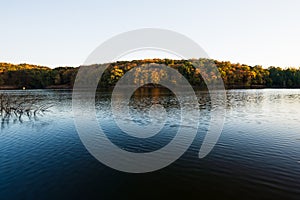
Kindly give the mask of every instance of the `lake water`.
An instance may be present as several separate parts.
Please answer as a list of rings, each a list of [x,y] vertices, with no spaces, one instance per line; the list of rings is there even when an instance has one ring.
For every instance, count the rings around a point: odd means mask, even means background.
[[[0,199],[90,199],[94,197],[101,199],[120,198],[124,199],[141,198],[152,198],[243,199],[299,199],[300,195],[300,89],[263,89],[259,90],[227,90],[226,118],[222,133],[216,145],[209,155],[202,159],[198,158],[199,149],[209,125],[210,112],[211,108],[208,93],[199,91],[195,92],[199,98],[201,119],[196,138],[186,153],[172,164],[158,171],[142,174],[131,174],[117,171],[106,166],[95,159],[84,147],[75,128],[72,112],[72,92],[67,90],[0,91],[12,95],[20,96],[27,94],[39,97],[41,102],[53,105],[48,112],[39,115],[34,119],[23,116],[21,120],[13,119],[1,122],[0,137]],[[147,110],[153,101],[163,104],[168,112],[167,121],[160,134],[150,139],[135,139],[123,133],[118,128],[114,122],[110,110],[110,93],[98,94],[96,100],[97,118],[103,129],[111,141],[123,149],[134,152],[148,152],[161,148],[171,140],[178,129],[180,117],[179,106],[174,95],[165,91],[146,89],[132,97],[130,104],[133,120],[142,126],[148,122]]]

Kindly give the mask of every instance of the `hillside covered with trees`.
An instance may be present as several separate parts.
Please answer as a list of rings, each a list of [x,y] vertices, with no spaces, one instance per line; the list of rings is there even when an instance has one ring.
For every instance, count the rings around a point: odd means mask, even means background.
[[[27,64],[21,64],[17,65],[6,63],[0,63],[0,88],[5,89],[16,89],[24,87],[31,89],[57,88],[71,88],[75,79],[78,68],[68,67],[60,67],[53,69],[47,67]]]
[[[205,70],[201,72],[201,67],[209,68],[212,63],[218,68],[226,88],[273,88],[300,88],[300,68],[291,68],[283,69],[279,67],[270,67],[266,69],[259,65],[253,66],[249,66],[244,64],[234,63],[227,61],[221,61],[205,59],[193,60],[150,59],[144,59],[146,60],[119,61],[109,64],[102,77],[100,84],[101,87],[113,87],[120,78],[127,72],[133,68],[145,64],[163,64],[177,70],[195,87],[205,87],[202,75],[205,76],[206,80],[213,81],[218,75],[213,71]],[[18,89],[24,87],[31,89],[56,88],[72,88],[79,67],[60,67],[52,69],[47,67],[27,64],[21,64],[17,65],[6,63],[0,63],[0,89]],[[160,67],[148,73],[148,77],[143,77],[137,76],[138,80],[134,81],[145,81],[145,79],[157,80],[163,76],[166,78],[167,74],[163,75]],[[198,62],[200,69],[196,69],[192,64],[192,62]],[[95,73],[94,72],[91,66],[91,73]]]

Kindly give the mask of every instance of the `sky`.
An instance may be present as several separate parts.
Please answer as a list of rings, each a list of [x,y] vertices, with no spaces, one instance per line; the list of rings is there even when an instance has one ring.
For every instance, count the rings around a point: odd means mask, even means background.
[[[87,0],[83,1],[67,0],[37,1],[33,0],[19,1],[14,0],[6,1],[0,0],[0,62],[37,64],[51,67],[66,66],[78,66],[84,63],[89,54],[102,43],[112,37],[124,32],[141,28],[159,28],[171,30],[183,34],[196,42],[206,51],[210,58],[226,61],[237,62],[250,65],[263,65],[263,67],[275,66],[288,67],[300,67],[300,1],[294,0],[227,0],[194,0],[179,1],[175,0],[153,0],[149,1],[137,0],[120,1],[115,0],[97,1]],[[152,54],[147,57],[162,57],[167,55]],[[134,55],[131,57],[139,59],[142,55]]]

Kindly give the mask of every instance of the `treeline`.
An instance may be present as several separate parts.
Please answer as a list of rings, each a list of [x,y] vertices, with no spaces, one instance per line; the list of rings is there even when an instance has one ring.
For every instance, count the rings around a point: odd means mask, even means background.
[[[263,88],[267,87],[286,88],[300,88],[300,68],[291,68],[283,69],[279,67],[270,67],[266,70],[259,65],[254,66],[250,66],[243,64],[220,61],[208,59],[179,60],[163,59],[147,59],[143,60],[121,61],[110,63],[105,71],[99,84],[102,87],[113,87],[124,74],[135,67],[147,64],[157,65],[158,66],[150,71],[137,71],[132,81],[135,83],[139,82],[143,83],[149,80],[156,82],[163,78],[171,79],[157,64],[163,64],[175,69],[180,73],[194,86],[205,87],[203,78],[208,81],[213,81],[218,78],[218,74],[220,74],[224,82],[226,88]],[[33,89],[42,88],[72,88],[79,67],[60,67],[52,69],[47,67],[25,64],[16,65],[7,63],[0,63],[0,88],[4,89],[9,88],[20,88],[24,87]],[[217,66],[219,73],[213,70],[212,66]],[[91,74],[96,72],[92,66],[90,66]],[[195,61],[200,69],[193,66]]]
[[[0,88],[9,89],[22,88],[24,87],[30,89],[56,88],[71,88],[75,80],[78,68],[68,67],[60,67],[53,69],[47,67],[27,64],[21,64],[17,65],[6,63],[0,63]]]

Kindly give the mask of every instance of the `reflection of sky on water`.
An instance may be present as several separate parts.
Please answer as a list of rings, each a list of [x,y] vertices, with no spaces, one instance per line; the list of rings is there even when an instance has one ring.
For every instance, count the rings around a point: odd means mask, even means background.
[[[198,97],[201,116],[197,135],[189,150],[178,160],[167,168],[154,173],[143,175],[144,178],[121,174],[108,168],[97,161],[86,151],[79,138],[74,125],[72,110],[71,91],[65,90],[4,91],[13,95],[20,95],[29,93],[39,96],[42,101],[54,104],[48,112],[34,120],[23,119],[23,123],[11,121],[0,131],[1,164],[0,169],[0,196],[5,196],[11,199],[29,194],[46,195],[53,198],[58,195],[77,196],[84,192],[98,195],[103,194],[110,196],[115,183],[120,184],[126,193],[133,193],[132,188],[147,192],[146,187],[160,194],[166,194],[165,186],[171,184],[173,191],[181,192],[186,191],[185,195],[192,195],[196,191],[208,195],[212,195],[211,190],[218,197],[234,197],[241,193],[253,198],[258,197],[293,197],[297,199],[299,192],[300,169],[299,165],[300,157],[300,90],[272,89],[262,90],[231,90],[227,91],[226,119],[221,137],[212,152],[203,159],[198,159],[198,152],[209,123],[209,110],[212,109],[207,92],[195,91]],[[137,91],[130,104],[132,117],[141,125],[148,122],[147,111],[152,103],[160,103],[165,106],[168,114],[166,124],[161,134],[145,140],[137,140],[122,133],[114,124],[110,110],[110,93],[96,94],[97,119],[107,135],[115,144],[129,151],[138,152],[145,152],[157,149],[167,144],[173,137],[179,126],[180,114],[178,104],[173,96],[163,91],[154,90],[153,97],[146,88],[145,92]],[[192,116],[190,123],[194,123]],[[185,98],[188,102],[188,93]],[[81,191],[74,189],[80,187]]]

